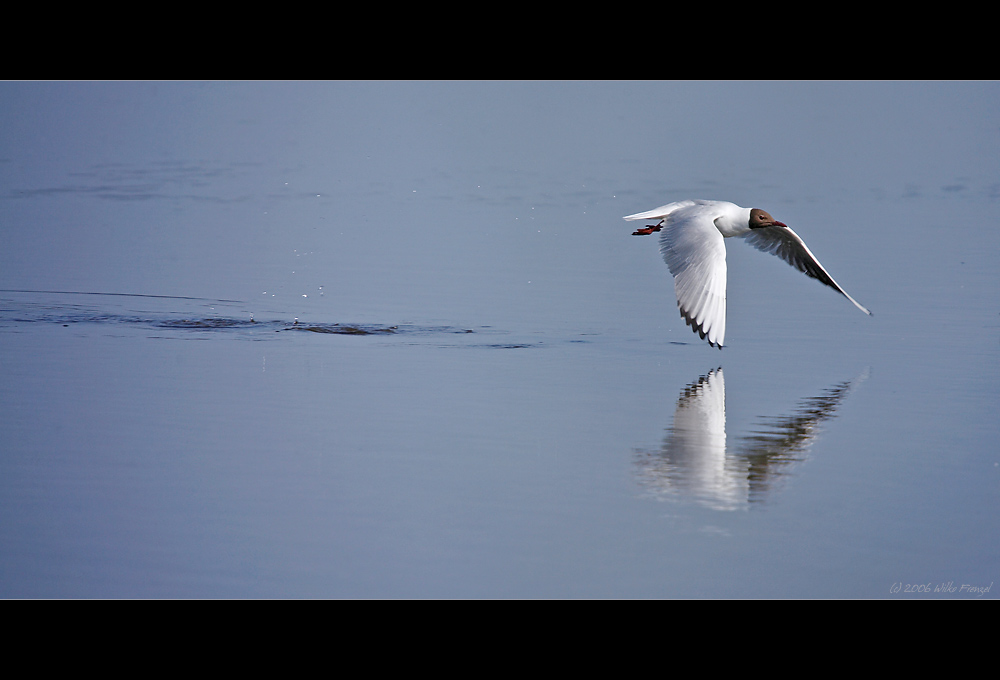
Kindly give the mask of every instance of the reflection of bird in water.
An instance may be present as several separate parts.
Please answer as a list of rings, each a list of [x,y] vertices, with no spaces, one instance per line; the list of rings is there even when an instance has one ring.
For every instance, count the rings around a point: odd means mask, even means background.
[[[659,495],[670,497],[689,497],[716,509],[740,509],[765,498],[775,480],[788,472],[793,465],[804,460],[807,449],[818,433],[818,423],[833,417],[837,408],[852,386],[865,378],[867,372],[855,380],[837,384],[823,391],[820,395],[803,399],[791,414],[773,417],[759,416],[760,426],[748,435],[737,438],[734,446],[727,446],[725,414],[725,384],[722,368],[717,368],[685,387],[677,402],[673,423],[659,451],[638,451],[636,462],[642,484]]]

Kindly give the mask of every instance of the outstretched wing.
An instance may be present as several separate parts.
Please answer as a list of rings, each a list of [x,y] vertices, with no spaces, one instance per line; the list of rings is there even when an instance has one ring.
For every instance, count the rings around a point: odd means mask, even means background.
[[[661,253],[675,279],[675,292],[680,313],[690,327],[712,345],[721,347],[724,343],[726,319],[726,294],[727,276],[726,253],[724,239],[712,220],[712,214],[707,211],[694,211],[680,219],[669,219],[661,234],[660,241]]]
[[[749,244],[762,251],[776,255],[807,275],[818,280],[842,294],[863,312],[872,316],[871,311],[864,307],[853,298],[833,279],[808,248],[803,241],[790,227],[764,227],[751,230],[744,238]]]

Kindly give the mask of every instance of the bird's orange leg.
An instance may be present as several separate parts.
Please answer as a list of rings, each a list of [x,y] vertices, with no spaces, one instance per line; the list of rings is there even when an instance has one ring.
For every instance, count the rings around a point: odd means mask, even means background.
[[[661,230],[663,222],[662,221],[654,226],[650,226],[638,229],[631,235],[648,235],[654,232],[658,232]]]

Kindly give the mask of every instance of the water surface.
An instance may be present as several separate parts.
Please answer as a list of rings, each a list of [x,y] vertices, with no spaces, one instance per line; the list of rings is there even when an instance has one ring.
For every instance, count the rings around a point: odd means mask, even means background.
[[[998,567],[1000,279],[996,210],[1000,187],[1000,87],[993,83],[361,83],[4,83],[0,94],[0,596],[20,597],[994,597]],[[875,314],[869,319],[836,293],[745,243],[729,242],[728,347],[713,350],[678,315],[668,272],[652,239],[633,238],[621,216],[684,198],[714,198],[765,209],[796,229],[838,282]],[[730,105],[759,93],[772,103],[765,112]]]

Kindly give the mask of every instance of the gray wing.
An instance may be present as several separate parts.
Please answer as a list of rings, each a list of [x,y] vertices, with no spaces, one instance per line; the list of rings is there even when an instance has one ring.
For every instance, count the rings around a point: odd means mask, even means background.
[[[871,316],[871,311],[864,307],[848,294],[828,273],[798,235],[789,227],[765,227],[752,230],[743,238],[752,246],[762,251],[776,255],[807,275],[820,281],[843,295],[862,311]]]

